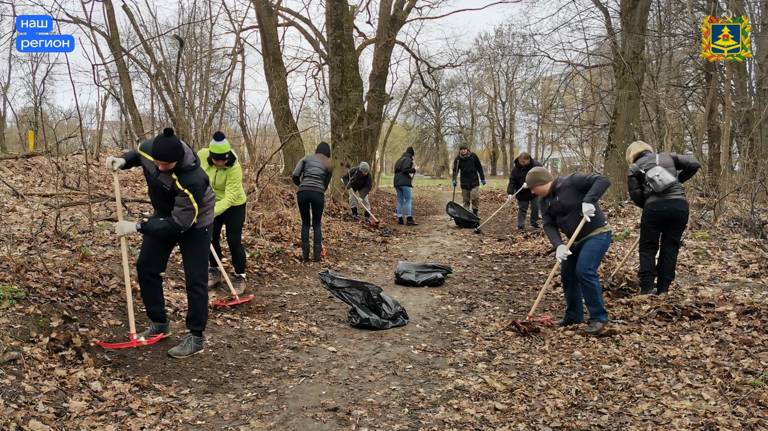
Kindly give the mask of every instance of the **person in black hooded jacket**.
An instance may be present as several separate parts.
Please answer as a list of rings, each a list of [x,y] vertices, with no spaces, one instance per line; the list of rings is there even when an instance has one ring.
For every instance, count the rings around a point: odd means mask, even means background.
[[[412,147],[408,147],[405,152],[395,164],[394,186],[396,191],[397,201],[396,209],[398,220],[398,224],[403,225],[405,216],[408,226],[414,226],[418,224],[413,219],[412,204],[412,199],[413,193],[412,188],[412,182],[416,171],[413,160],[414,155],[414,151]]]
[[[142,299],[151,325],[137,337],[147,339],[160,335],[170,336],[170,327],[166,314],[163,290],[163,274],[172,251],[178,245],[180,249],[185,274],[188,308],[186,322],[189,332],[180,344],[167,352],[171,356],[177,358],[190,356],[203,350],[203,336],[208,316],[208,257],[214,216],[215,196],[210,186],[207,174],[203,171],[198,157],[191,148],[179,139],[171,128],[166,128],[161,134],[140,144],[137,149],[126,153],[121,158],[107,157],[106,166],[114,171],[142,166],[154,215],[140,222],[121,221],[116,224],[115,230],[118,235],[142,233],[143,239],[137,265],[137,270]]]
[[[667,153],[655,153],[650,145],[642,141],[635,141],[627,148],[626,155],[629,166],[628,179],[628,186],[630,198],[642,211],[639,251],[640,264],[639,275],[641,294],[655,293],[660,294],[667,292],[675,277],[676,264],[683,233],[686,229],[689,215],[689,206],[682,184],[694,176],[701,166],[693,157]],[[657,166],[662,166],[670,175],[670,179],[677,178],[665,190],[658,192],[653,190],[646,179],[645,173]],[[659,257],[657,262],[656,258],[657,252]]]
[[[520,190],[525,182],[526,174],[534,167],[541,167],[540,163],[531,157],[529,153],[522,151],[514,161],[514,166],[511,171],[507,191],[508,195],[511,196],[518,192],[516,196],[518,203],[517,229],[523,231],[527,211],[530,206],[531,209],[530,223],[533,228],[538,228],[539,212],[539,201],[528,188]]]
[[[455,189],[457,182],[457,176],[460,176],[460,184],[462,195],[463,205],[465,209],[470,210],[477,216],[479,212],[480,196],[480,184],[485,185],[486,181],[482,165],[478,156],[470,151],[466,145],[461,145],[459,152],[455,159],[453,165],[452,184]]]
[[[313,259],[316,263],[321,260],[322,248],[322,236],[321,221],[325,203],[325,192],[330,182],[333,168],[331,160],[331,152],[330,145],[323,141],[317,146],[314,154],[308,155],[299,161],[292,173],[293,182],[298,186],[297,201],[302,222],[301,232],[302,252],[302,262],[309,262],[309,230],[312,225],[314,236]]]

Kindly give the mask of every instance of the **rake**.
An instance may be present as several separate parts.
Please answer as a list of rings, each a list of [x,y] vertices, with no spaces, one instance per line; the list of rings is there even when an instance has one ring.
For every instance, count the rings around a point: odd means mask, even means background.
[[[223,276],[232,296],[230,299],[213,301],[212,305],[216,308],[229,308],[252,301],[255,297],[255,293],[242,297],[238,295],[228,275],[225,270],[222,262],[216,252],[212,244],[211,243],[210,250],[217,263],[219,270]]]
[[[501,205],[498,209],[481,224],[476,228],[475,227],[474,233],[481,233],[481,228],[501,211],[505,207],[512,202],[513,198],[517,196],[521,191],[528,188],[527,184],[525,182],[520,188]]]
[[[162,333],[148,339],[138,338],[136,332],[135,322],[128,256],[127,240],[125,236],[120,236],[120,242],[123,272],[126,296],[129,325],[129,340],[124,342],[117,342],[113,343],[101,341],[94,341],[95,344],[103,348],[112,350],[141,347],[154,344],[166,337],[167,334]],[[119,178],[116,172],[113,172],[113,177],[118,221],[123,221],[123,211]]]

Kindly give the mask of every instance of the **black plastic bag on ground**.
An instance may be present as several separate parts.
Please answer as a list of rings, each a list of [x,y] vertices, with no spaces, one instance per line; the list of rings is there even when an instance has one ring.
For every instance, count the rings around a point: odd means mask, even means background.
[[[400,285],[416,287],[434,287],[443,285],[447,275],[452,273],[451,267],[444,265],[433,263],[417,263],[401,261],[397,265],[395,271],[395,283]]]
[[[371,283],[343,277],[333,271],[326,269],[318,274],[324,287],[335,297],[352,307],[348,313],[348,321],[352,327],[370,329],[388,329],[403,326],[408,323],[409,317],[406,311],[397,301],[383,293],[381,288]]]
[[[473,213],[469,211],[459,204],[453,201],[447,203],[446,208],[446,212],[454,221],[457,226],[461,228],[477,228],[480,224],[480,218]]]

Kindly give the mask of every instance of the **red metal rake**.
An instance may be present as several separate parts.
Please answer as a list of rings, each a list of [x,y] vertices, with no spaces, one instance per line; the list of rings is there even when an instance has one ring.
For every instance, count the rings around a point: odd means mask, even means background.
[[[216,308],[229,308],[252,301],[255,297],[255,294],[251,294],[246,296],[240,297],[235,290],[229,277],[224,268],[222,263],[212,244],[210,248],[212,255],[213,255],[229,289],[232,297],[228,299],[213,301],[212,305]]]
[[[127,241],[125,237],[121,235],[120,242],[125,289],[126,295],[129,326],[129,341],[113,343],[95,340],[93,343],[103,348],[112,350],[141,347],[154,344],[166,337],[166,334],[160,334],[149,339],[137,338],[136,331],[135,322],[128,255]],[[119,179],[117,173],[113,173],[113,178],[117,208],[117,216],[119,221],[123,221],[123,217]]]

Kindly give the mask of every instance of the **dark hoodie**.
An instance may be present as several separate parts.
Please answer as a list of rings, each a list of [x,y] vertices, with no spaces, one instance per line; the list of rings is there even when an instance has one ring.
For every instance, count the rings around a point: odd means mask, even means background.
[[[140,232],[147,235],[162,236],[176,236],[193,227],[206,227],[212,223],[214,216],[215,196],[209,185],[208,176],[201,168],[199,159],[189,146],[183,143],[184,155],[172,171],[162,172],[153,164],[152,147],[156,137],[142,142],[136,150],[129,151],[122,156],[126,161],[125,169],[141,166],[148,186],[148,192],[154,211],[149,220],[141,224]]]
[[[298,191],[311,191],[324,193],[331,179],[332,173],[332,165],[330,157],[331,153],[328,143],[322,142],[317,146],[314,154],[305,156],[296,166],[292,173],[293,182],[299,187]]]
[[[460,171],[460,185],[462,189],[471,190],[480,186],[480,180],[485,181],[485,178],[482,166],[480,161],[476,154],[471,152],[466,155],[468,156],[457,155],[453,164],[453,168],[452,179],[455,181]]]
[[[519,163],[520,155],[514,161],[514,166],[510,173],[509,183],[507,189],[507,194],[512,195],[521,188],[525,181],[527,173],[534,167],[538,167],[542,166],[539,162],[532,158],[530,160],[529,165],[523,166]],[[526,189],[520,191],[516,197],[517,200],[522,201],[531,201],[534,197],[530,189]]]
[[[413,164],[414,151],[412,147],[408,147],[401,157],[395,164],[394,187],[412,187],[412,179],[416,171]]]

